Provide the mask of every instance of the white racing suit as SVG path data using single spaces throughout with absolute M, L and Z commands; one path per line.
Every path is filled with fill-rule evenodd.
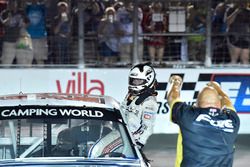
M 128 126 L 128 127 L 132 134 L 135 140 L 139 147 L 143 147 L 145 145 L 148 138 L 153 132 L 154 123 L 158 108 L 157 99 L 156 101 L 156 96 L 152 96 L 152 95 L 144 97 L 140 96 L 134 96 L 131 102 L 128 94 L 125 99 L 122 103 L 121 105 L 121 109 L 124 113 L 125 117 L 125 120 Z
M 117 130 L 112 130 L 111 132 L 97 141 L 95 143 L 91 148 L 89 151 L 88 157 L 92 158 L 96 158 L 102 156 L 108 155 L 110 153 L 114 152 L 123 153 L 123 149 L 124 149 L 122 138 L 121 139 L 120 132 Z

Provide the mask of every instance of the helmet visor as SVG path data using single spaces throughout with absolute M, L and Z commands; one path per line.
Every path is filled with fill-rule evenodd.
M 129 78 L 129 85 L 138 86 L 146 84 L 146 80 L 144 79 L 133 78 Z

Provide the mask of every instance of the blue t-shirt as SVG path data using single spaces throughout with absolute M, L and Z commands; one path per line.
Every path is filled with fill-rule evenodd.
M 176 102 L 172 108 L 172 121 L 179 125 L 181 132 L 183 140 L 182 139 L 183 151 L 183 159 L 181 163 L 181 167 L 232 167 L 233 161 L 234 145 L 240 125 L 240 121 L 238 116 L 236 112 L 232 110 L 228 109 L 221 111 L 215 108 L 198 108 L 188 105 L 183 102 Z
M 46 21 L 45 23 L 46 17 L 45 19 L 46 14 L 45 12 L 46 8 L 44 4 L 28 4 L 26 8 L 26 13 L 30 21 L 30 24 L 28 28 L 28 31 L 31 36 L 31 38 L 42 38 L 47 36 L 46 27 Z

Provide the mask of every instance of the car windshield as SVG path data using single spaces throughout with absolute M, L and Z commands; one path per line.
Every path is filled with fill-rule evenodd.
M 108 157 L 136 158 L 132 147 L 131 141 L 125 128 L 124 124 L 118 121 L 97 119 L 71 119 L 73 118 L 41 119 L 26 118 L 24 119 L 12 119 L 0 120 L 0 159 L 8 159 L 34 157 L 80 157 L 93 158 Z

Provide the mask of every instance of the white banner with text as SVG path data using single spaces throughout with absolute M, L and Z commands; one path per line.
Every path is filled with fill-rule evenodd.
M 127 93 L 129 69 L 123 68 L 118 68 L 114 69 L 1 69 L 0 72 L 1 78 L 0 91 L 0 95 L 13 94 L 17 94 L 21 92 L 26 93 L 55 92 L 64 93 L 71 93 L 92 94 L 107 95 L 112 97 L 121 102 Z M 178 127 L 169 120 L 169 109 L 165 98 L 168 87 L 168 83 L 169 77 L 173 74 L 177 74 L 182 76 L 184 82 L 182 87 L 181 98 L 188 103 L 193 104 L 195 103 L 198 93 L 208 82 L 213 80 L 219 82 L 224 90 L 225 90 L 233 102 L 241 120 L 240 133 L 250 133 L 250 69 L 156 69 L 158 84 L 157 88 L 158 94 L 157 98 L 159 106 L 156 123 L 154 129 L 154 133 L 178 133 Z

